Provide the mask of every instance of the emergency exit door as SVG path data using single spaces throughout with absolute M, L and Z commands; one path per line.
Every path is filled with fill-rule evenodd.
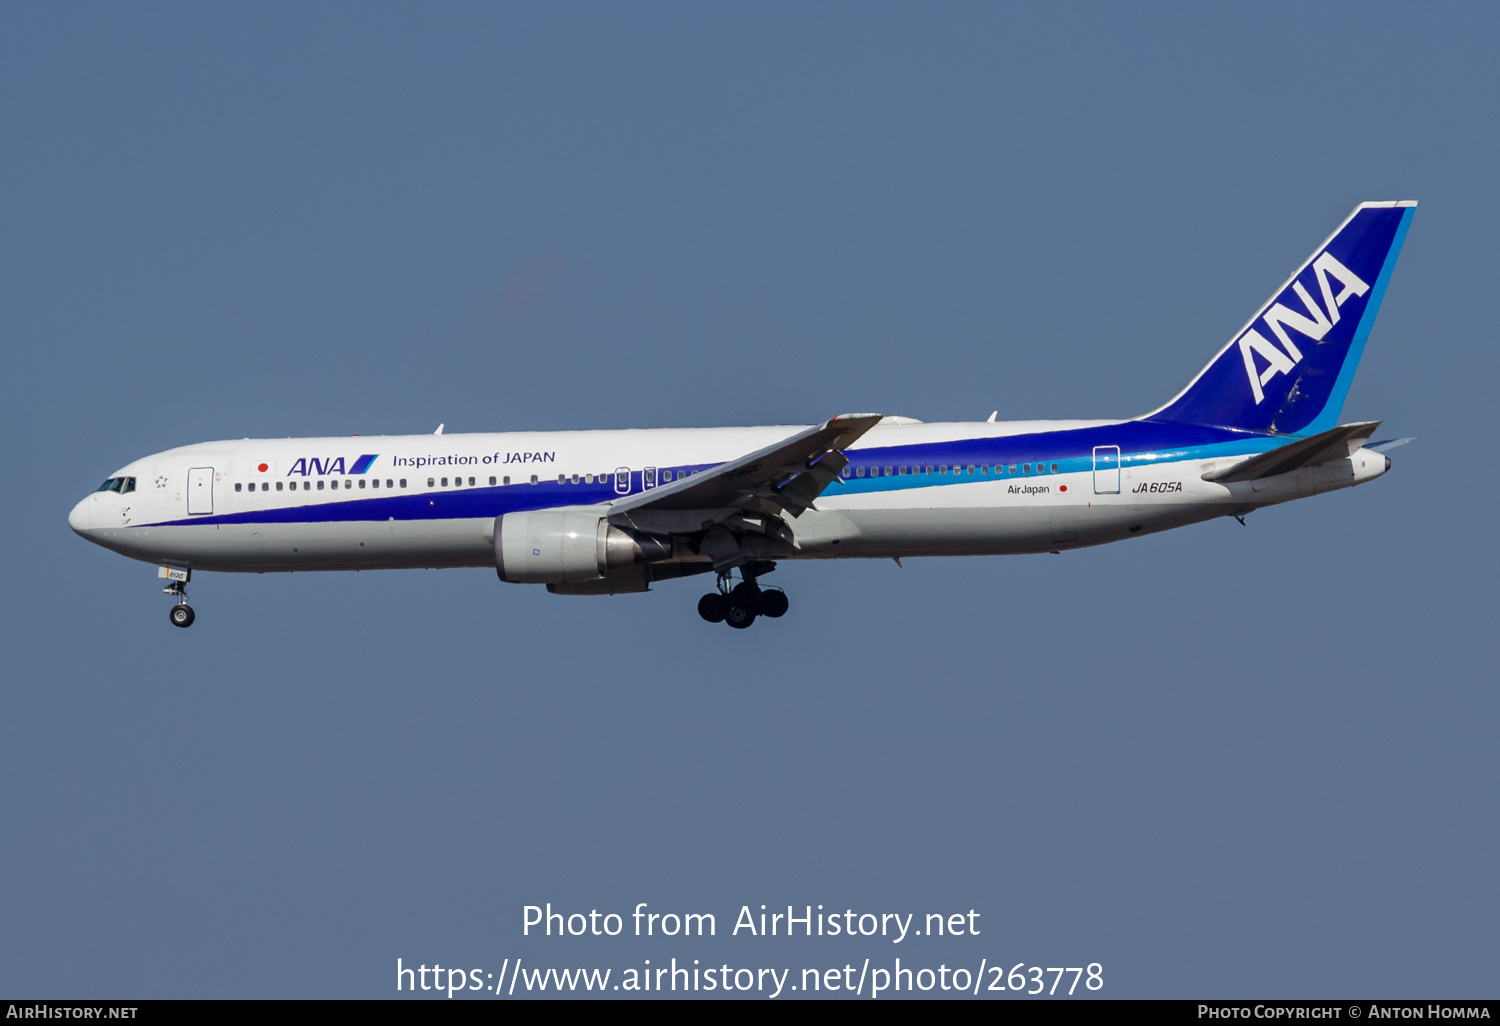
M 213 510 L 213 494 L 214 468 L 210 467 L 191 468 L 189 472 L 187 495 L 187 510 L 190 515 L 211 514 Z

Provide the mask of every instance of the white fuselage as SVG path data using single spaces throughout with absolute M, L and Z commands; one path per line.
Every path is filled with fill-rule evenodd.
M 608 502 L 714 467 L 785 438 L 798 427 L 746 427 L 241 440 L 203 443 L 172 449 L 130 463 L 110 478 L 134 484 L 93 493 L 75 506 L 68 521 L 85 538 L 134 559 L 192 569 L 251 572 L 495 565 L 495 519 L 514 511 L 584 507 L 608 513 Z M 748 534 L 755 555 L 778 559 L 1023 553 L 1066 549 L 1119 540 L 1368 481 L 1386 472 L 1388 459 L 1365 448 L 1342 460 L 1251 482 L 1218 484 L 1202 476 L 1271 447 L 1263 440 L 1139 437 L 1128 422 L 1096 421 L 925 424 L 887 421 L 870 430 L 845 452 L 851 466 L 804 513 L 787 521 L 795 540 Z M 702 558 L 682 550 L 679 562 Z

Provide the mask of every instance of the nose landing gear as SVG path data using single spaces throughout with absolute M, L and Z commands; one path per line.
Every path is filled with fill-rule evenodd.
M 703 596 L 698 603 L 698 614 L 706 621 L 712 623 L 726 622 L 732 628 L 743 630 L 750 627 L 758 617 L 779 618 L 789 610 L 789 600 L 780 588 L 763 589 L 758 585 L 757 577 L 774 569 L 774 563 L 767 565 L 748 565 L 741 569 L 742 579 L 731 587 L 730 570 L 718 574 L 718 591 Z
M 168 581 L 167 586 L 163 589 L 164 593 L 176 597 L 176 603 L 169 612 L 170 623 L 181 628 L 191 627 L 195 619 L 195 612 L 187 602 L 186 586 L 190 578 L 191 570 L 160 567 L 158 576 Z

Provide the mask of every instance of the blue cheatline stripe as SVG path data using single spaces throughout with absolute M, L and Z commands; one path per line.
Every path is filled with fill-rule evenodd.
M 917 488 L 985 483 L 1031 482 L 1051 478 L 1052 474 L 954 474 L 953 467 L 1035 464 L 1058 464 L 1058 474 L 1087 473 L 1093 471 L 1093 447 L 1119 445 L 1122 470 L 1168 463 L 1258 454 L 1293 442 L 1296 436 L 1273 436 L 1200 426 L 1131 421 L 1111 425 L 1018 435 L 856 450 L 846 453 L 853 467 L 880 466 L 883 476 L 836 480 L 827 491 L 828 496 L 893 492 Z M 295 506 L 177 519 L 138 527 L 224 524 L 317 523 L 491 518 L 511 512 L 607 503 L 618 498 L 611 475 L 593 484 L 561 484 L 556 481 L 399 494 L 388 493 Z M 950 466 L 950 473 L 884 476 L 884 466 Z M 640 472 L 633 473 L 631 494 L 641 489 Z M 709 470 L 713 465 L 699 465 L 681 470 Z
M 1364 310 L 1330 395 L 1319 415 L 1297 433 L 1305 437 L 1336 427 L 1370 333 L 1379 310 L 1415 211 L 1415 207 L 1407 207 L 1404 212 L 1377 280 L 1372 290 L 1372 295 Z
M 1054 472 L 1024 474 L 1020 472 L 982 475 L 968 473 L 965 466 L 951 466 L 948 474 L 914 473 L 889 477 L 840 479 L 829 486 L 826 495 L 882 493 L 921 488 L 980 483 L 1032 482 L 1053 477 Z M 1272 450 L 1295 440 L 1293 436 L 1261 436 L 1248 439 L 1142 453 L 1120 453 L 1121 469 L 1130 469 L 1182 461 L 1201 460 L 1256 454 Z M 1094 469 L 1093 455 L 1011 461 L 1018 465 L 1058 464 L 1055 475 L 1089 473 Z

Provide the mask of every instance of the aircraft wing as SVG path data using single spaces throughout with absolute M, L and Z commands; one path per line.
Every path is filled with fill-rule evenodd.
M 1259 455 L 1229 467 L 1202 474 L 1203 480 L 1224 483 L 1253 480 L 1289 472 L 1302 467 L 1346 458 L 1353 455 L 1369 439 L 1381 422 L 1375 421 L 1343 425 L 1308 437 Z
M 845 414 L 796 434 L 780 442 L 698 474 L 614 502 L 609 509 L 610 515 L 647 511 L 680 511 L 736 508 L 800 516 L 849 463 L 839 450 L 848 447 L 883 418 L 877 414 Z

